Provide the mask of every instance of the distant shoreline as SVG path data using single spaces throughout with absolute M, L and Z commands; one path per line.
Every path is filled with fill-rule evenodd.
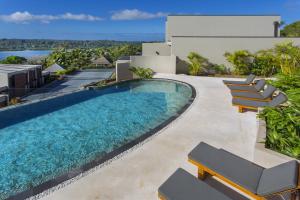
M 22 51 L 29 50 L 36 51 L 53 50 L 61 48 L 70 49 L 82 48 L 83 49 L 93 49 L 103 47 L 108 47 L 124 45 L 128 44 L 129 45 L 141 45 L 142 43 L 143 42 L 135 41 L 133 42 L 129 41 L 125 41 L 103 40 L 60 40 L 40 39 L 0 39 L 0 52 L 7 51 Z

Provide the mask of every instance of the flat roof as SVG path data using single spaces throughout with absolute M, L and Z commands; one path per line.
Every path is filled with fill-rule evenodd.
M 13 68 L 20 69 L 18 68 L 27 69 L 31 69 L 43 67 L 40 65 L 29 65 L 13 64 L 0 64 L 0 68 Z
M 29 70 L 36 68 L 40 68 L 42 66 L 40 65 L 23 65 L 7 64 L 0 64 L 0 73 L 5 74 L 12 74 L 21 73 L 19 72 L 23 73 L 28 71 Z

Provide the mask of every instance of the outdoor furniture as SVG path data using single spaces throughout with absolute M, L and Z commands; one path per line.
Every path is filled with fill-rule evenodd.
M 198 179 L 205 179 L 207 175 L 215 176 L 235 188 L 243 192 L 253 198 L 259 200 L 268 199 L 278 195 L 291 194 L 294 199 L 296 194 L 300 187 L 299 180 L 299 165 L 296 160 L 290 161 L 268 169 L 266 169 L 258 165 L 222 149 L 218 149 L 203 142 L 202 142 L 190 152 L 188 156 L 190 162 L 198 167 Z
M 195 177 L 184 170 L 180 168 L 172 175 L 159 187 L 158 191 L 159 199 L 162 200 L 233 200 L 226 196 L 211 186 L 200 180 Z
M 263 101 L 268 101 L 272 99 L 272 96 L 276 89 L 275 87 L 271 85 L 267 85 L 267 88 L 262 92 L 240 92 L 232 91 L 231 94 L 233 97 L 234 98 L 246 99 L 250 100 Z
M 264 87 L 266 83 L 267 82 L 263 79 L 260 80 L 255 83 L 256 84 L 250 85 L 227 85 L 227 86 L 230 90 L 234 92 L 239 92 L 241 91 L 246 92 L 244 91 L 249 92 L 257 92 L 261 91 Z
M 247 100 L 249 99 L 232 98 L 232 104 L 239 107 L 239 112 L 243 113 L 242 112 L 246 109 L 249 109 L 257 111 L 259 107 L 276 107 L 285 102 L 288 100 L 286 96 L 282 93 L 280 92 L 275 98 L 269 101 Z
M 252 84 L 255 78 L 255 75 L 251 74 L 250 74 L 245 81 L 235 81 L 227 80 L 223 80 L 223 83 L 227 85 L 248 85 Z

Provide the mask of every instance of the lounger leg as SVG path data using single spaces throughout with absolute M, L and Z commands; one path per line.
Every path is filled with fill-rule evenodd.
M 208 173 L 203 170 L 204 169 L 198 168 L 198 179 L 204 180 L 206 178 L 207 174 Z
M 243 113 L 244 112 L 244 108 L 241 106 L 239 106 L 238 109 L 239 109 L 239 113 Z

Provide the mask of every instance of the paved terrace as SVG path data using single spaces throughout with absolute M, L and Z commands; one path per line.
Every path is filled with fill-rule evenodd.
M 143 145 L 126 154 L 120 158 L 57 191 L 43 198 L 46 200 L 64 200 L 68 199 L 79 200 L 94 200 L 98 199 L 109 200 L 146 200 L 157 199 L 157 189 L 178 167 L 182 167 L 196 176 L 197 170 L 194 166 L 187 162 L 187 155 L 201 140 L 217 147 L 221 147 L 227 150 L 257 163 L 265 167 L 269 167 L 284 162 L 284 158 L 274 156 L 255 150 L 255 145 L 258 125 L 255 112 L 238 113 L 237 108 L 231 105 L 231 96 L 228 89 L 222 83 L 222 78 L 199 77 L 195 77 L 180 75 L 166 75 L 160 74 L 155 77 L 164 78 L 171 78 L 189 83 L 195 87 L 197 91 L 197 96 L 194 102 L 184 114 Z

